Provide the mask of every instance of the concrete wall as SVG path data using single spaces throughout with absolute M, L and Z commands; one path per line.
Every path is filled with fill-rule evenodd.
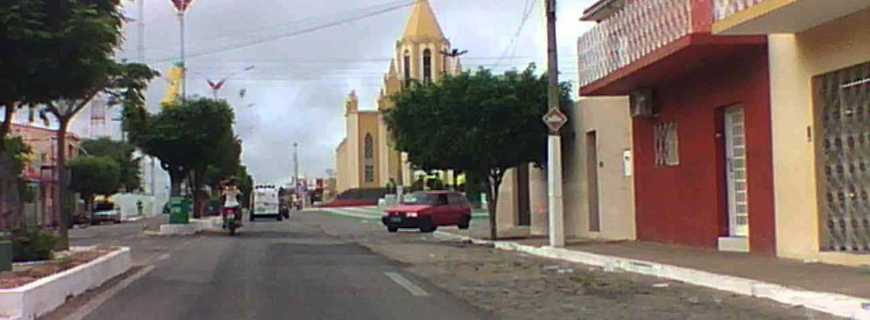
M 773 254 L 775 250 L 775 238 L 771 144 L 769 76 L 766 45 L 741 50 L 721 61 L 710 61 L 690 75 L 654 86 L 658 116 L 633 120 L 637 238 L 641 240 L 663 242 L 715 249 L 718 245 L 718 237 L 728 235 L 727 192 L 725 182 L 725 164 L 722 114 L 726 107 L 741 104 L 745 109 L 746 129 L 750 248 L 752 252 Z M 677 123 L 679 166 L 655 166 L 654 125 L 667 122 Z
M 339 145 L 336 150 L 335 157 L 336 166 L 335 177 L 335 189 L 337 193 L 343 192 L 348 189 L 348 183 L 349 185 L 347 174 L 348 170 L 346 165 L 347 151 L 347 141 L 345 138 Z
M 636 239 L 634 188 L 633 176 L 626 176 L 626 169 L 623 157 L 625 151 L 631 151 L 632 140 L 631 119 L 629 113 L 629 102 L 627 97 L 603 97 L 599 98 L 581 98 L 569 115 L 572 120 L 569 125 L 576 135 L 572 143 L 567 144 L 564 153 L 564 192 L 567 234 L 583 237 L 615 240 Z M 597 153 L 600 166 L 597 164 L 600 232 L 591 232 L 589 224 L 589 174 L 587 170 L 587 148 L 586 133 L 595 131 L 597 138 Z
M 498 195 L 496 222 L 499 230 L 508 230 L 516 227 L 518 223 L 517 210 L 517 197 L 516 192 L 517 178 L 515 173 L 515 169 L 510 169 L 505 175 L 501 186 L 499 190 Z
M 795 35 L 773 35 L 769 36 L 770 48 L 770 61 L 773 147 L 776 216 L 777 254 L 783 257 L 816 260 L 824 262 L 857 265 L 870 263 L 870 256 L 828 252 L 820 252 L 819 196 L 815 184 L 824 182 L 816 178 L 816 168 L 824 164 L 816 163 L 814 143 L 807 135 L 808 128 L 814 128 L 818 134 L 821 129 L 815 127 L 812 85 L 812 77 L 870 61 L 870 8 Z
M 549 225 L 549 215 L 548 182 L 547 171 L 542 168 L 538 168 L 534 165 L 530 165 L 529 172 L 529 183 L 531 222 L 531 229 L 530 231 L 532 235 L 548 235 Z
M 158 203 L 156 198 L 150 195 L 142 194 L 123 193 L 111 196 L 110 199 L 121 212 L 121 218 L 125 220 L 142 217 L 154 216 L 159 214 L 158 207 L 162 210 L 163 203 Z M 138 204 L 140 201 L 142 205 L 142 214 L 139 213 Z

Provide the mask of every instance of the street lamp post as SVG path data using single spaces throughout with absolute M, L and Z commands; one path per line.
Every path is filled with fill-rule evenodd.
M 185 22 L 184 11 L 179 11 L 178 15 L 180 30 L 180 57 L 182 72 L 182 101 L 186 101 L 187 85 L 186 87 L 187 77 L 187 72 L 185 46 Z
M 171 0 L 177 11 L 179 21 L 180 33 L 180 62 L 182 70 L 182 84 L 181 93 L 182 101 L 186 100 L 187 87 L 186 82 L 187 78 L 186 74 L 187 72 L 185 46 L 185 14 L 195 0 Z
M 292 180 L 294 184 L 294 187 L 298 188 L 299 171 L 298 160 L 298 143 L 294 143 L 293 146 L 294 149 L 293 154 L 294 176 Z

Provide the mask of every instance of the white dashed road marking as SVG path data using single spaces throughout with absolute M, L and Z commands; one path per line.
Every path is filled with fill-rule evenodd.
M 413 283 L 411 281 L 399 274 L 394 272 L 385 272 L 384 274 L 389 278 L 404 288 L 408 291 L 414 296 L 420 297 L 429 296 L 429 293 Z

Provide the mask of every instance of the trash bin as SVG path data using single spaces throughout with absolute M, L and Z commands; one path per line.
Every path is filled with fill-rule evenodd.
M 169 199 L 170 215 L 170 224 L 189 224 L 190 215 L 193 210 L 193 203 L 191 199 L 182 197 L 173 197 Z

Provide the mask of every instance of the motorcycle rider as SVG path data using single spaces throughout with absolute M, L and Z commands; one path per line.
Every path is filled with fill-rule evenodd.
M 227 214 L 234 214 L 236 222 L 240 227 L 242 222 L 241 211 L 241 207 L 239 199 L 242 193 L 236 184 L 236 180 L 232 178 L 224 184 L 221 194 L 223 198 L 223 208 L 222 212 L 223 224 L 223 228 L 227 229 Z

